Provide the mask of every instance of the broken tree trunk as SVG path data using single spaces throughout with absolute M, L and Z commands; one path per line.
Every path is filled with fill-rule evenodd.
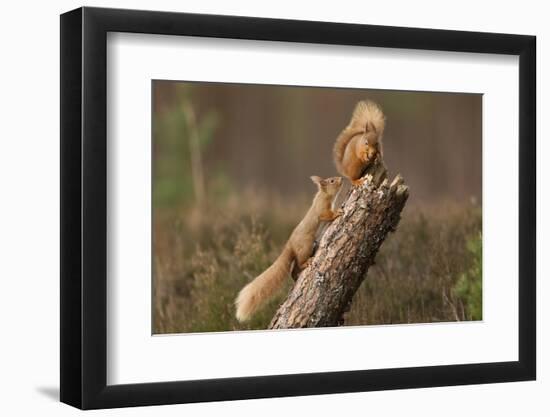
M 399 174 L 390 184 L 387 179 L 387 172 L 383 163 L 376 163 L 367 173 L 363 185 L 352 188 L 342 206 L 343 214 L 328 226 L 320 241 L 319 246 L 309 266 L 301 272 L 293 288 L 272 319 L 269 329 L 339 326 L 343 324 L 343 314 L 350 309 L 352 299 L 367 273 L 369 267 L 374 264 L 375 256 L 388 233 L 394 231 L 400 219 L 400 214 L 408 197 L 408 188 Z

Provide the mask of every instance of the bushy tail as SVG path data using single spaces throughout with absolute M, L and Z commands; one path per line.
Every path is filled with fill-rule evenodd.
M 281 254 L 273 264 L 240 291 L 235 302 L 236 308 L 236 318 L 241 322 L 249 320 L 252 315 L 280 289 L 285 279 L 289 276 L 291 267 L 294 257 L 292 249 L 287 244 Z
M 366 131 L 373 131 L 377 133 L 378 137 L 382 136 L 385 126 L 385 117 L 381 108 L 378 104 L 370 100 L 364 100 L 357 103 L 349 125 L 355 127 L 362 128 Z
M 358 102 L 355 108 L 351 119 L 348 125 L 340 134 L 335 143 L 333 150 L 333 156 L 335 164 L 339 172 L 343 174 L 342 162 L 346 148 L 348 144 L 354 136 L 368 132 L 370 133 L 369 138 L 369 143 L 374 144 L 378 144 L 381 140 L 385 126 L 385 117 L 379 105 L 372 101 L 368 100 L 363 100 Z

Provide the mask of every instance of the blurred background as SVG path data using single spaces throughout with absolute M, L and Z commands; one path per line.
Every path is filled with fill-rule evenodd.
M 249 324 L 241 325 L 234 320 L 233 300 L 239 290 L 272 262 L 288 237 L 307 209 L 315 190 L 309 179 L 310 175 L 337 176 L 332 160 L 332 147 L 337 136 L 347 124 L 357 101 L 368 98 L 380 103 L 387 117 L 384 139 L 384 159 L 391 176 L 401 172 L 410 188 L 410 197 L 397 232 L 384 243 L 374 266 L 356 296 L 346 324 L 388 324 L 481 319 L 481 278 L 482 96 L 475 94 L 435 93 L 399 91 L 160 81 L 152 81 L 153 117 L 154 333 L 167 333 L 259 329 L 265 328 L 278 305 L 285 295 L 285 291 Z
M 481 198 L 481 95 L 325 88 L 315 88 L 209 83 L 184 83 L 156 80 L 153 85 L 154 113 L 155 202 L 161 205 L 188 202 L 194 198 L 188 137 L 182 101 L 193 108 L 199 129 L 199 150 L 209 192 L 221 192 L 220 188 L 262 187 L 284 194 L 298 194 L 310 190 L 309 175 L 331 176 L 337 174 L 332 162 L 331 151 L 335 139 L 348 122 L 356 102 L 368 97 L 382 106 L 387 118 L 384 140 L 385 160 L 390 172 L 403 174 L 412 191 L 409 204 L 433 202 L 448 200 L 460 201 L 472 197 Z

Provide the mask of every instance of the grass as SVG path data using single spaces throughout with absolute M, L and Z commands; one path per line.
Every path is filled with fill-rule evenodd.
M 155 208 L 153 253 L 154 267 L 153 333 L 173 333 L 265 329 L 291 286 L 290 278 L 277 298 L 267 305 L 249 324 L 239 324 L 234 317 L 234 300 L 240 289 L 274 261 L 292 230 L 302 217 L 309 204 L 309 197 L 294 199 L 292 205 L 278 197 L 250 190 L 201 207 Z M 443 322 L 481 319 L 481 208 L 473 205 L 441 204 L 434 207 L 406 207 L 396 232 L 384 242 L 373 266 L 355 296 L 350 311 L 346 316 L 346 325 Z

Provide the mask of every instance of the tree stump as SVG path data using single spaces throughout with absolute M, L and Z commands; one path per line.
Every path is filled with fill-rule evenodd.
M 403 208 L 408 198 L 408 188 L 399 174 L 390 184 L 387 179 L 387 172 L 384 163 L 380 162 L 373 165 L 367 172 L 364 183 L 360 186 L 352 187 L 342 206 L 344 213 L 327 226 L 309 266 L 301 272 L 295 284 L 286 299 L 275 314 L 270 324 L 269 329 L 320 327 L 330 327 L 342 325 L 344 312 L 349 311 L 353 297 L 366 275 L 369 267 L 374 264 L 376 254 L 389 233 L 395 231 Z

